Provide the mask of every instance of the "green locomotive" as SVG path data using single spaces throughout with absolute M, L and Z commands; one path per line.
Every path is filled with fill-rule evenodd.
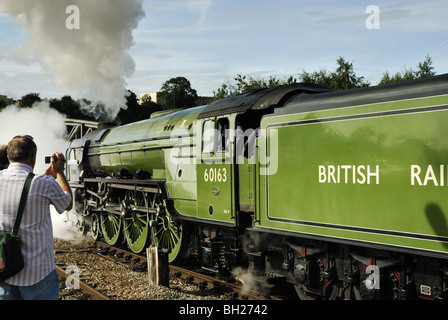
M 80 229 L 113 245 L 125 243 L 133 252 L 142 252 L 150 243 L 169 249 L 169 258 L 172 263 L 195 263 L 229 278 L 238 266 L 247 269 L 255 276 L 264 277 L 266 283 L 292 282 L 300 298 L 335 299 L 445 299 L 448 292 L 448 139 L 448 74 L 396 84 L 343 91 L 307 84 L 296 84 L 253 92 L 223 99 L 206 106 L 153 114 L 150 119 L 118 127 L 91 132 L 81 139 L 73 141 L 68 151 L 68 174 L 76 199 L 76 208 Z

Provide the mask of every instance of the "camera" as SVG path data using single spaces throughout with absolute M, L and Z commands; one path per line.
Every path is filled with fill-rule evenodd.
M 45 158 L 45 162 L 46 164 L 50 164 L 51 162 L 51 158 L 53 158 L 55 163 L 58 161 L 66 162 L 64 161 L 67 161 L 63 158 L 64 159 L 60 159 L 55 155 L 51 155 L 53 156 L 46 156 Z
M 57 155 L 53 155 L 51 156 L 46 156 L 45 158 L 45 162 L 46 164 L 50 164 L 51 162 L 51 158 L 55 159 L 54 160 L 55 163 L 57 160 L 58 160 L 56 156 Z

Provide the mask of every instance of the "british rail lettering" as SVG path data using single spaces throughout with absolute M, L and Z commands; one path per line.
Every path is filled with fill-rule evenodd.
M 374 166 L 366 165 L 361 165 L 357 166 L 353 165 L 318 165 L 318 179 L 319 183 L 338 184 L 379 184 L 380 178 L 380 169 L 379 165 Z M 432 186 L 441 187 L 448 186 L 448 165 L 443 165 L 435 166 L 429 165 L 425 167 L 418 165 L 411 165 L 410 170 L 410 182 L 411 186 Z
M 423 168 L 419 165 L 411 165 L 411 185 L 414 186 L 416 185 L 421 186 L 438 186 L 442 187 L 448 185 L 447 181 L 448 181 L 447 175 L 448 171 L 448 166 L 444 165 L 436 166 L 429 165 L 425 168 Z
M 374 166 L 368 165 L 330 165 L 326 166 L 322 165 L 319 165 L 319 183 L 349 184 L 379 184 L 379 178 L 380 170 L 379 165 Z

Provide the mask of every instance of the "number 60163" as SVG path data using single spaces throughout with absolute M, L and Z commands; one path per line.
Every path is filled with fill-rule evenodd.
M 204 172 L 204 181 L 207 182 L 226 182 L 227 180 L 227 169 L 225 168 L 206 168 Z

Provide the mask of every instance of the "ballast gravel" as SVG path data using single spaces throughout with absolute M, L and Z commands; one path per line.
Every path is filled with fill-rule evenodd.
M 160 287 L 149 286 L 148 275 L 146 271 L 140 272 L 130 270 L 128 267 L 120 265 L 101 256 L 90 250 L 93 246 L 93 242 L 89 241 L 78 241 L 74 242 L 58 239 L 54 239 L 55 260 L 57 265 L 71 274 L 78 276 L 80 280 L 87 283 L 113 300 L 226 300 L 225 296 L 208 291 L 199 289 L 198 286 L 185 283 L 182 279 L 170 278 L 170 282 L 169 287 Z M 65 280 L 61 279 L 59 294 L 59 300 L 85 299 L 86 297 L 81 294 L 74 294 L 71 283 L 67 284 Z

